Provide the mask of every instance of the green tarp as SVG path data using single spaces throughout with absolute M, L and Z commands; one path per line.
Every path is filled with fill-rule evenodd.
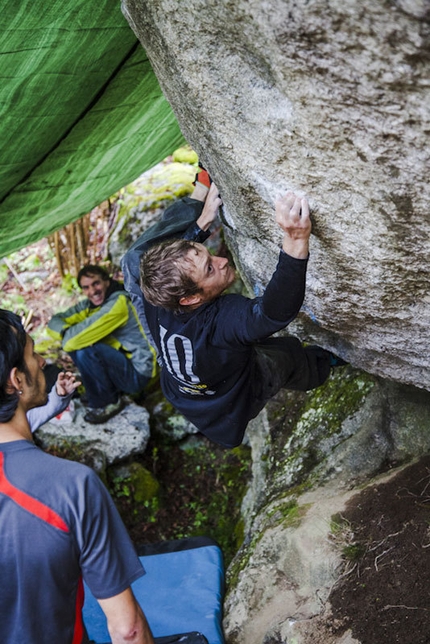
M 183 144 L 184 140 L 172 111 L 164 97 L 144 51 L 122 14 L 119 0 L 24 0 L 0 1 L 0 244 L 0 257 L 29 244 L 75 220 Z

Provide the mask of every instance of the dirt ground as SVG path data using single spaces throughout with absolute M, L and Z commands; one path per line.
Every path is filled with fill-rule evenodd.
M 249 448 L 243 446 L 234 450 L 226 450 L 212 443 L 200 434 L 192 437 L 193 449 L 184 449 L 182 445 L 153 434 L 144 455 L 137 459 L 146 469 L 153 473 L 160 485 L 159 503 L 154 506 L 134 502 L 132 496 L 122 494 L 120 489 L 111 484 L 110 489 L 124 522 L 133 541 L 137 545 L 201 535 L 210 537 L 218 543 L 223 553 L 225 567 L 229 564 L 239 547 L 243 536 L 237 528 L 241 517 L 240 511 L 242 498 L 250 477 L 251 461 Z
M 332 635 L 339 636 L 350 628 L 354 639 L 363 644 L 430 644 L 430 456 L 426 456 L 418 462 L 408 467 L 385 484 L 368 488 L 352 500 L 341 518 L 343 535 L 346 541 L 343 549 L 345 560 L 345 572 L 329 597 L 332 614 L 325 622 L 324 629 L 327 637 L 320 642 L 332 642 Z

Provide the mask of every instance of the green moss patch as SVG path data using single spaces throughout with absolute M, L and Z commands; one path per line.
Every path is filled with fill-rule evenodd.
M 296 401 L 293 405 L 293 422 L 288 416 L 288 408 L 283 424 L 277 428 L 276 445 L 272 447 L 270 463 L 275 485 L 280 488 L 311 484 L 314 470 L 332 451 L 337 445 L 349 436 L 345 427 L 345 421 L 357 413 L 375 383 L 374 378 L 367 374 L 347 368 L 335 372 L 323 386 L 304 395 L 299 393 L 295 396 L 289 392 L 287 397 Z
M 144 501 L 138 500 L 136 495 L 137 487 L 130 479 L 115 482 L 111 491 L 130 534 L 135 543 L 150 543 L 164 540 L 203 535 L 213 538 L 221 547 L 227 565 L 238 550 L 244 538 L 241 514 L 241 503 L 250 476 L 251 462 L 250 448 L 243 446 L 230 450 L 225 450 L 200 437 L 191 437 L 181 444 L 154 431 L 146 452 L 139 460 L 138 464 L 151 474 L 158 483 L 157 504 L 149 499 Z

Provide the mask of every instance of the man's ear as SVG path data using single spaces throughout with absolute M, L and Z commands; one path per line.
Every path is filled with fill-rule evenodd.
M 23 378 L 23 374 L 19 371 L 17 367 L 14 367 L 11 371 L 9 377 L 9 383 L 10 389 L 17 391 L 22 391 Z
M 202 294 L 200 293 L 196 293 L 196 294 L 180 298 L 179 303 L 182 306 L 195 306 L 201 304 L 202 300 Z

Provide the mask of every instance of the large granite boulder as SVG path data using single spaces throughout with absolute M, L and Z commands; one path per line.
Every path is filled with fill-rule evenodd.
M 370 376 L 348 368 L 315 393 L 279 395 L 251 425 L 247 433 L 253 450 L 253 480 L 243 505 L 245 540 L 229 572 L 229 589 L 225 609 L 225 631 L 230 644 L 351 644 L 354 640 L 349 632 L 338 635 L 309 625 L 324 614 L 331 589 L 340 576 L 340 553 L 329 540 L 331 521 L 371 478 L 430 450 L 429 395 L 430 385 L 430 298 L 428 290 L 430 242 L 430 189 L 428 179 L 430 163 L 429 4 L 424 0 L 334 0 L 328 4 L 317 0 L 222 0 L 209 2 L 201 0 L 122 0 L 123 12 L 147 52 L 163 90 L 175 112 L 184 134 L 220 188 L 224 203 L 223 214 L 225 236 L 250 293 L 259 294 L 274 271 L 281 235 L 273 220 L 275 196 L 289 189 L 308 195 L 314 215 L 306 298 L 301 314 L 289 329 L 301 337 L 335 351 Z
M 309 196 L 313 210 L 314 222 L 306 302 L 294 332 L 338 352 L 363 370 L 430 390 L 430 297 L 428 291 L 430 243 L 429 127 L 430 121 L 429 50 L 429 4 L 423 0 L 357 0 L 323 3 L 318 0 L 235 1 L 123 0 L 123 11 L 146 50 L 164 92 L 176 113 L 181 129 L 222 190 L 226 236 L 241 273 L 252 292 L 259 292 L 274 270 L 280 233 L 273 221 L 274 197 L 289 188 Z

